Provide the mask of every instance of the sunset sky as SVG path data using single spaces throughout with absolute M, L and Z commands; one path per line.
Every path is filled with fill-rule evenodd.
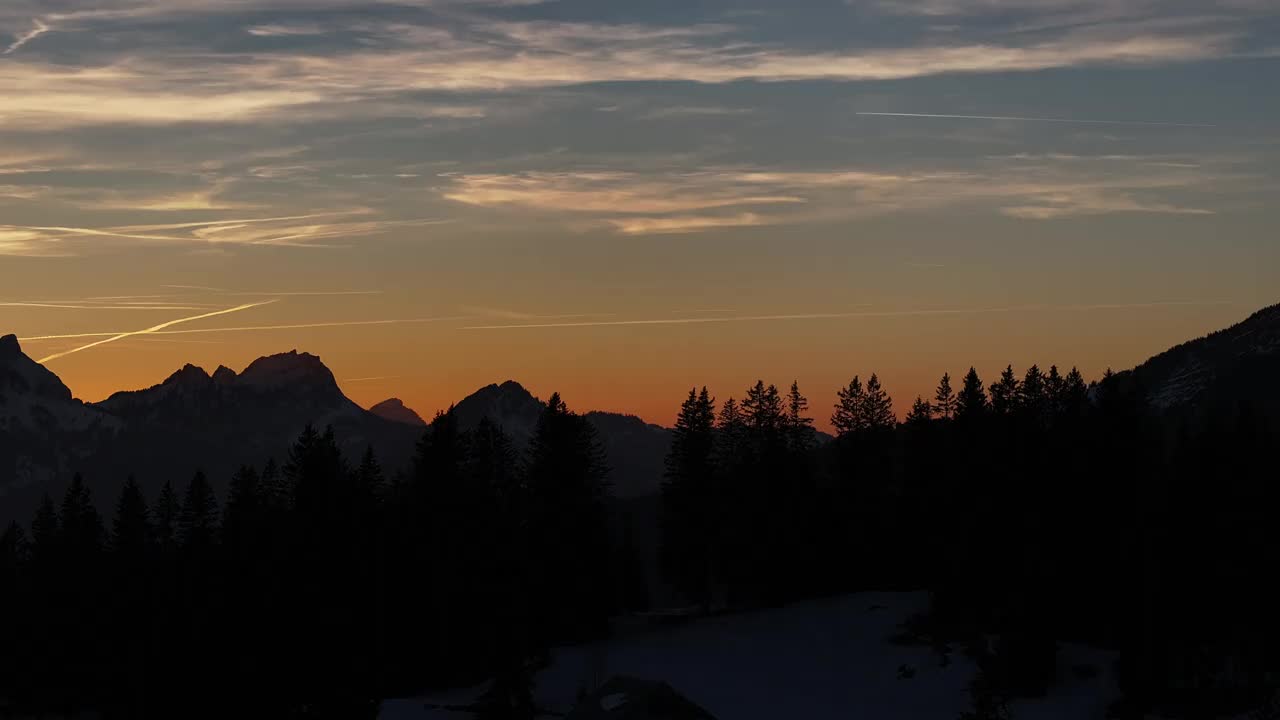
M 573 408 L 621 410 L 668 424 L 689 386 L 706 384 L 723 400 L 759 378 L 782 385 L 798 379 L 823 426 L 837 387 L 877 371 L 902 411 L 945 370 L 957 376 L 974 364 L 989 382 L 1005 363 L 1077 366 L 1091 378 L 1238 320 L 1280 298 L 1280 4 L 1272 0 L 240 0 L 4 0 L 0 5 L 0 325 L 87 401 L 157 383 L 185 363 L 241 369 L 257 356 L 298 348 L 321 356 L 350 397 L 366 406 L 395 395 L 426 416 L 488 383 L 515 378 L 543 397 L 559 389 Z

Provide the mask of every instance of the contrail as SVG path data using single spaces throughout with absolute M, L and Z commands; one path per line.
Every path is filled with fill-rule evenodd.
M 856 115 L 865 116 L 954 119 L 1060 123 L 1148 126 L 1178 127 L 1189 128 L 1211 128 L 1217 126 L 1209 124 L 1179 123 L 1175 122 L 1111 120 L 1005 116 L 913 113 L 889 112 L 857 112 Z
M 679 318 L 561 323 L 519 324 L 472 326 L 460 328 L 464 330 L 495 330 L 667 325 L 682 325 L 745 322 L 893 317 L 992 314 L 1028 311 L 1133 309 L 1176 306 L 1233 304 L 1230 301 L 1175 301 L 1125 304 L 1052 306 L 1042 305 L 968 309 L 938 309 L 828 313 L 718 317 Z
M 276 302 L 275 299 L 261 302 L 252 303 L 191 317 L 181 318 L 163 323 L 144 330 L 120 333 L 92 343 L 46 357 L 38 361 L 41 364 L 95 347 L 133 336 L 158 333 L 169 327 L 176 325 L 233 313 Z
M 176 330 L 154 330 L 147 333 L 154 335 L 173 335 L 260 331 L 342 327 L 429 323 L 451 321 L 476 320 L 475 316 L 455 316 L 447 317 L 399 319 L 356 321 L 330 322 L 295 324 Z M 23 337 L 22 341 L 36 341 L 113 336 L 119 334 L 128 335 L 129 333 L 94 332 L 86 333 Z M 248 308 L 264 302 L 241 307 Z
M 87 304 L 89 305 L 31 302 L 0 302 L 0 307 L 19 307 L 65 309 L 100 310 L 197 310 L 202 308 L 194 306 L 174 306 L 141 304 L 117 305 Z
M 16 37 L 15 41 L 1 54 L 6 55 L 12 54 L 33 40 L 51 30 L 50 26 L 38 19 L 34 19 L 34 28 L 26 33 Z

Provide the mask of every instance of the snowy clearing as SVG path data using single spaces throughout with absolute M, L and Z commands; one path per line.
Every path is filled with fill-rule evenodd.
M 584 678 L 599 673 L 602 681 L 619 674 L 664 681 L 721 720 L 771 720 L 800 717 L 806 720 L 898 720 L 902 718 L 955 718 L 969 706 L 968 684 L 975 671 L 974 664 L 957 651 L 948 667 L 939 667 L 938 656 L 927 647 L 904 647 L 888 641 L 903 620 L 926 607 L 924 593 L 865 593 L 799 604 L 780 609 L 712 618 L 614 639 L 604 648 L 576 647 L 557 650 L 554 664 L 538 676 L 536 698 L 541 707 L 567 713 Z M 1116 698 L 1112 654 L 1065 644 L 1059 652 L 1059 679 L 1047 698 L 1015 702 L 1012 708 L 1016 720 L 1103 720 L 1107 706 Z M 469 714 L 426 710 L 424 704 L 465 704 L 479 693 L 474 689 L 384 703 L 383 720 L 463 720 Z M 898 679 L 902 665 L 915 670 L 911 679 Z M 603 655 L 604 672 L 593 671 Z M 1097 673 L 1076 672 L 1087 666 Z

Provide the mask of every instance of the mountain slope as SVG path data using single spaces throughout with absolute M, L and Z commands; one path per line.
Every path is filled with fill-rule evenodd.
M 671 442 L 669 429 L 647 423 L 634 416 L 599 411 L 587 412 L 584 417 L 595 427 L 606 453 L 611 470 L 609 478 L 615 495 L 621 498 L 637 497 L 656 493 L 660 487 L 665 458 Z M 473 427 L 486 417 L 502 427 L 520 451 L 526 447 L 533 434 L 545 404 L 517 382 L 508 381 L 500 385 L 487 386 L 458 403 L 454 409 L 463 427 Z
M 392 398 L 377 404 L 369 408 L 369 412 L 388 420 L 422 428 L 428 424 L 413 410 L 405 406 L 399 398 Z
M 72 393 L 56 375 L 24 354 L 15 335 L 0 337 L 0 507 L 20 502 L 18 496 L 39 492 L 49 483 L 74 471 L 78 461 L 90 454 L 90 449 L 109 442 L 121 425 L 118 420 L 96 408 L 73 398 Z
M 1142 385 L 1153 409 L 1169 414 L 1202 414 L 1237 410 L 1242 403 L 1247 403 L 1259 410 L 1273 412 L 1280 397 L 1280 304 L 1260 310 L 1234 326 L 1176 346 L 1154 357 L 1126 374 Z

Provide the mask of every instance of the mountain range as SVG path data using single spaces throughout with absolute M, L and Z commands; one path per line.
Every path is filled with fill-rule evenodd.
M 0 337 L 0 521 L 27 517 L 43 492 L 58 497 L 74 472 L 85 474 L 101 503 L 114 496 L 126 477 L 133 474 L 152 497 L 167 478 L 182 484 L 199 468 L 220 488 L 241 463 L 283 462 L 289 446 L 305 425 L 332 426 L 345 453 L 355 460 L 370 446 L 390 474 L 406 468 L 426 424 L 423 417 L 394 398 L 365 410 L 346 397 L 320 357 L 295 351 L 259 358 L 239 373 L 222 366 L 211 373 L 189 364 L 149 389 L 117 393 L 97 404 L 79 401 L 56 375 L 24 354 L 15 336 Z M 1247 403 L 1271 414 L 1280 407 L 1280 307 L 1263 308 L 1239 324 L 1177 346 L 1120 375 L 1144 387 L 1153 412 L 1165 415 L 1211 417 Z M 607 454 L 615 494 L 623 499 L 652 496 L 658 489 L 672 432 L 629 415 L 589 411 L 585 416 L 596 429 Z M 453 406 L 462 426 L 471 427 L 487 416 L 502 426 L 519 449 L 528 444 L 545 403 L 515 381 L 483 387 Z
M 151 497 L 168 478 L 180 485 L 198 470 L 205 472 L 218 490 L 241 464 L 263 465 L 269 458 L 283 463 L 291 443 L 308 423 L 318 428 L 332 427 L 345 454 L 354 461 L 370 446 L 389 474 L 406 469 L 427 422 L 398 399 L 390 399 L 365 410 L 344 395 L 332 373 L 317 356 L 296 351 L 259 358 L 239 373 L 221 366 L 212 373 L 188 364 L 151 388 L 117 393 L 98 403 L 81 402 L 54 373 L 25 355 L 14 335 L 0 337 L 0 520 L 25 519 L 43 492 L 58 497 L 73 474 L 80 471 L 90 483 L 100 501 L 113 497 L 124 480 L 132 474 Z M 657 492 L 671 431 L 628 415 L 592 411 L 585 416 L 596 427 L 612 466 L 611 479 L 615 494 L 623 498 L 650 495 Z M 463 427 L 472 427 L 487 417 L 504 426 L 518 450 L 527 446 L 545 403 L 515 381 L 483 388 L 454 405 Z

